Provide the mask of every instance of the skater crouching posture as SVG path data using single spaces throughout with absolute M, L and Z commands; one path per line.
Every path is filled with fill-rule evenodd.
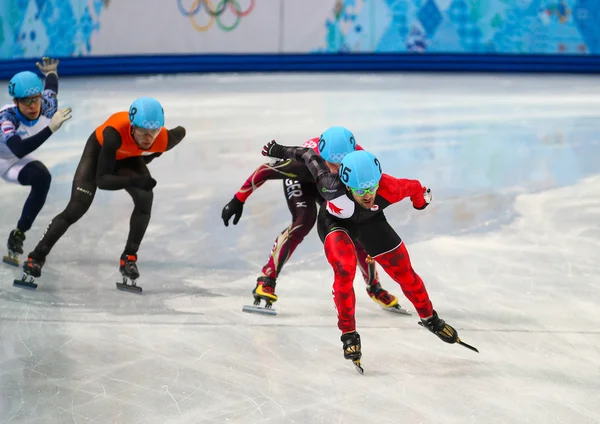
M 15 229 L 10 232 L 7 243 L 8 255 L 3 257 L 3 262 L 15 266 L 19 266 L 18 256 L 23 253 L 23 243 L 26 238 L 25 234 L 31 227 L 45 203 L 51 182 L 51 174 L 44 164 L 32 157 L 31 153 L 37 149 L 70 118 L 71 108 L 57 110 L 58 76 L 57 72 L 58 60 L 43 58 L 41 63 L 36 64 L 45 77 L 45 84 L 35 73 L 28 71 L 19 72 L 9 81 L 8 92 L 13 99 L 13 103 L 0 108 L 0 176 L 7 182 L 31 187 Z
M 408 197 L 412 200 L 414 209 L 424 210 L 431 201 L 431 192 L 417 180 L 398 179 L 382 173 L 379 160 L 367 151 L 355 151 L 345 156 L 337 173 L 331 173 L 323 159 L 312 149 L 281 146 L 272 141 L 263 147 L 263 155 L 282 159 L 289 158 L 303 160 L 317 182 L 318 191 L 326 202 L 326 208 L 321 208 L 316 226 L 324 245 L 325 254 L 334 272 L 333 294 L 338 316 L 338 327 L 342 333 L 341 339 L 345 358 L 353 361 L 360 372 L 361 344 L 360 337 L 356 330 L 353 282 L 356 270 L 354 241 L 359 241 L 367 252 L 401 288 L 403 292 L 414 306 L 421 320 L 420 324 L 448 343 L 459 343 L 475 350 L 461 341 L 455 329 L 440 318 L 433 308 L 423 281 L 414 270 L 404 243 L 386 220 L 383 209 Z
M 124 284 L 117 287 L 127 290 L 140 291 L 134 282 L 140 276 L 136 263 L 138 250 L 149 222 L 153 200 L 153 192 L 156 182 L 150 175 L 147 164 L 160 155 L 176 146 L 185 136 L 185 129 L 180 126 L 168 131 L 164 126 L 164 112 L 162 106 L 156 99 L 144 97 L 134 101 L 129 110 L 115 113 L 91 134 L 86 144 L 73 181 L 71 198 L 65 209 L 51 221 L 44 235 L 23 265 L 24 274 L 21 282 L 15 279 L 15 284 L 35 289 L 32 277 L 40 277 L 42 267 L 52 248 L 72 224 L 78 221 L 87 211 L 92 203 L 96 189 L 111 190 L 126 190 L 133 199 L 134 207 L 131 217 L 128 239 L 120 259 L 120 271 L 124 278 Z M 133 287 L 126 284 L 126 279 L 134 280 Z
M 324 200 L 318 193 L 314 178 L 302 161 L 289 159 L 261 165 L 252 173 L 227 205 L 222 209 L 222 216 L 225 226 L 229 225 L 230 218 L 235 217 L 232 224 L 236 225 L 241 217 L 244 203 L 254 191 L 269 180 L 283 180 L 283 192 L 292 217 L 292 223 L 281 232 L 275 241 L 267 262 L 263 267 L 252 293 L 255 299 L 255 307 L 245 307 L 244 310 L 249 312 L 270 313 L 273 302 L 279 300 L 275 292 L 276 281 L 284 266 L 298 246 L 314 227 L 317 219 L 317 205 L 321 206 Z M 344 127 L 329 127 L 320 136 L 306 141 L 302 147 L 312 148 L 324 159 L 331 172 L 336 172 L 342 160 L 348 153 L 362 149 L 356 142 L 353 133 Z M 384 309 L 402 313 L 407 312 L 399 306 L 397 297 L 389 293 L 381 286 L 374 262 L 367 262 L 368 255 L 359 243 L 356 243 L 356 258 L 365 282 L 367 294 Z M 266 302 L 265 309 L 258 306 L 262 299 Z

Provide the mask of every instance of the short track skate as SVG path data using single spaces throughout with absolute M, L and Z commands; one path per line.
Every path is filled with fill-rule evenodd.
M 137 285 L 136 280 L 132 279 L 130 283 L 128 283 L 129 279 L 123 275 L 122 279 L 122 283 L 117 282 L 116 287 L 118 290 L 125 291 L 133 293 L 140 294 L 142 293 L 142 287 Z
M 394 313 L 404 315 L 412 316 L 412 313 L 409 311 L 403 308 L 398 304 L 392 307 L 383 307 L 381 308 L 392 313 Z
M 26 289 L 35 290 L 38 286 L 34 281 L 34 277 L 24 272 L 22 275 L 21 279 L 15 279 L 13 282 L 13 286 L 22 288 Z
M 259 297 L 255 297 L 254 305 L 243 305 L 243 312 L 253 313 L 257 313 L 265 315 L 275 315 L 277 314 L 276 310 L 272 308 L 273 302 L 269 301 L 270 300 L 265 300 L 265 307 L 260 306 L 261 300 L 264 300 Z
M 142 288 L 136 284 L 140 274 L 136 263 L 137 259 L 137 255 L 133 254 L 127 254 L 123 253 L 120 259 L 120 264 L 119 271 L 122 276 L 122 283 L 117 282 L 116 286 L 118 290 L 125 291 L 138 294 L 142 294 Z
M 7 256 L 6 254 L 2 259 L 4 263 L 5 263 L 12 266 L 18 267 L 20 266 L 19 255 L 18 253 L 13 251 L 9 251 Z

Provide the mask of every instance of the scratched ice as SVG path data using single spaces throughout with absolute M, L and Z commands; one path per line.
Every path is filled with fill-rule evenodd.
M 600 88 L 595 77 L 412 75 L 249 75 L 66 79 L 61 82 L 60 101 L 74 108 L 74 119 L 36 153 L 55 175 L 48 202 L 26 240 L 26 251 L 31 250 L 51 218 L 65 208 L 74 171 L 87 135 L 113 111 L 124 110 L 137 95 L 154 95 L 163 102 L 169 127 L 182 124 L 189 130 L 185 142 L 150 165 L 157 180 L 152 220 L 139 255 L 143 296 L 116 291 L 118 261 L 125 239 L 132 203 L 125 192 L 99 192 L 89 213 L 69 230 L 49 257 L 37 292 L 12 287 L 19 270 L 0 266 L 0 423 L 509 423 L 595 423 L 600 421 L 600 283 L 599 276 L 600 212 Z M 457 328 L 464 340 L 480 348 L 481 354 L 445 344 L 418 326 L 416 317 L 395 316 L 378 308 L 366 295 L 362 281 L 356 280 L 358 329 L 363 339 L 363 377 L 343 358 L 331 295 L 332 275 L 315 232 L 306 237 L 279 279 L 276 317 L 244 314 L 241 306 L 250 303 L 254 281 L 278 233 L 290 223 L 280 181 L 268 183 L 248 200 L 240 224 L 225 229 L 220 219 L 221 209 L 258 163 L 262 144 L 274 138 L 287 145 L 301 143 L 331 125 L 346 125 L 353 130 L 359 143 L 380 156 L 385 171 L 395 176 L 420 179 L 433 189 L 434 201 L 426 211 L 416 211 L 405 203 L 388 208 L 387 217 L 404 239 L 440 315 Z M 14 226 L 27 190 L 0 182 L 0 229 L 3 238 Z M 383 285 L 412 310 L 396 284 L 383 274 Z

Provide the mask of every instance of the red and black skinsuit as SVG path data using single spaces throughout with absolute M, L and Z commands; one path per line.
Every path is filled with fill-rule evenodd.
M 275 241 L 268 260 L 262 269 L 262 274 L 258 282 L 259 286 L 263 281 L 275 281 L 279 275 L 283 267 L 298 246 L 314 226 L 317 219 L 317 205 L 322 205 L 324 201 L 318 192 L 315 180 L 303 161 L 287 159 L 261 165 L 253 172 L 235 195 L 234 199 L 224 207 L 222 217 L 226 226 L 230 217 L 235 214 L 234 225 L 238 222 L 241 215 L 242 205 L 253 192 L 268 180 L 283 179 L 283 189 L 287 204 L 292 216 L 292 224 L 282 231 Z M 397 298 L 381 288 L 374 263 L 369 266 L 367 252 L 358 243 L 352 254 L 355 269 L 357 262 L 367 286 L 367 292 L 375 301 L 386 307 L 397 305 Z M 319 137 L 306 141 L 302 146 L 312 149 L 318 154 L 318 145 Z M 272 300 L 277 300 L 273 290 Z M 363 149 L 357 145 L 357 150 Z M 268 292 L 269 288 L 263 287 Z
M 268 156 L 290 158 L 302 161 L 315 179 L 318 192 L 327 203 L 320 209 L 317 226 L 319 235 L 324 244 L 325 254 L 334 271 L 333 295 L 338 315 L 338 326 L 343 334 L 356 331 L 355 312 L 355 296 L 352 283 L 356 272 L 356 263 L 354 256 L 356 243 L 362 245 L 366 251 L 400 286 L 406 296 L 414 306 L 421 318 L 427 319 L 434 314 L 432 304 L 422 280 L 412 267 L 408 253 L 400 237 L 388 223 L 383 211 L 387 207 L 409 197 L 416 209 L 424 209 L 428 204 L 425 198 L 426 189 L 418 180 L 398 179 L 383 173 L 376 196 L 374 206 L 370 209 L 366 209 L 356 203 L 337 173 L 331 173 L 324 160 L 311 149 L 302 147 L 291 147 L 277 146 L 278 152 Z

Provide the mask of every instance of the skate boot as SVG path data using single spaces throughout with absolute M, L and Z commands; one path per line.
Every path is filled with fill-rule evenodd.
M 272 315 L 276 315 L 276 310 L 272 308 L 272 304 L 279 298 L 275 294 L 276 279 L 266 276 L 258 277 L 256 286 L 253 290 L 252 293 L 254 297 L 254 306 L 245 305 L 243 309 L 244 312 L 252 312 Z M 261 308 L 260 304 L 261 300 L 265 300 L 265 306 Z
M 34 255 L 30 254 L 28 258 L 23 265 L 23 272 L 22 276 L 20 280 L 14 280 L 13 285 L 19 287 L 36 290 L 38 284 L 34 283 L 34 278 L 38 278 L 41 277 L 41 270 L 45 262 L 45 258 L 39 259 Z
M 450 344 L 458 343 L 474 351 L 478 352 L 477 349 L 461 341 L 455 329 L 443 320 L 439 318 L 437 313 L 434 309 L 432 316 L 426 319 L 422 318 L 419 324 L 427 329 L 436 335 L 443 341 Z
M 380 283 L 369 285 L 366 290 L 369 296 L 384 309 L 394 312 L 406 315 L 412 315 L 409 311 L 401 307 L 398 302 L 398 298 L 391 294 L 381 287 Z
M 363 374 L 364 371 L 360 364 L 360 360 L 362 356 L 361 347 L 361 342 L 360 335 L 355 331 L 342 334 L 341 339 L 343 346 L 344 358 L 352 361 L 356 368 L 359 373 Z
M 136 280 L 138 279 L 140 275 L 136 263 L 137 259 L 137 255 L 132 255 L 122 254 L 120 260 L 120 265 L 119 270 L 123 278 L 122 283 L 116 283 L 117 289 L 121 290 L 140 294 L 142 292 L 142 288 L 136 284 Z M 131 280 L 131 284 L 128 284 L 128 280 Z
M 7 243 L 8 255 L 3 257 L 3 262 L 10 265 L 15 266 L 20 266 L 18 255 L 23 254 L 23 243 L 26 237 L 24 233 L 18 229 L 15 229 L 10 232 Z

